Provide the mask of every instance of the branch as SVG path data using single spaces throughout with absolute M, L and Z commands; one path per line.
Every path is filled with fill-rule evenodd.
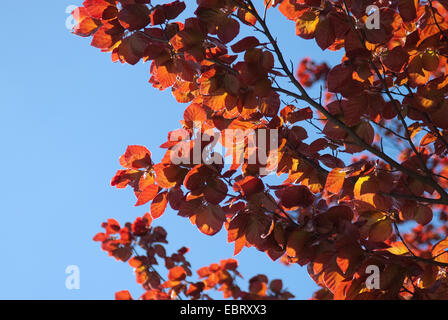
M 386 82 L 378 68 L 373 61 L 369 58 L 369 62 L 383 86 L 386 91 L 386 93 L 392 103 L 400 121 L 405 129 L 406 140 L 407 140 L 411 148 L 416 155 L 419 160 L 420 164 L 425 172 L 427 176 L 422 176 L 412 171 L 416 176 L 410 176 L 432 186 L 439 194 L 446 204 L 448 204 L 448 194 L 436 181 L 433 177 L 432 172 L 428 168 L 420 153 L 419 153 L 412 140 L 410 132 L 406 122 L 396 101 L 391 94 L 388 86 Z M 361 35 L 357 31 L 354 25 L 347 7 L 345 0 L 343 0 L 344 6 L 344 10 L 347 16 L 348 21 L 351 26 L 353 31 L 357 36 L 363 48 L 367 50 L 365 46 L 365 42 Z M 399 169 L 409 175 L 407 172 L 403 171 L 404 166 Z M 382 65 L 382 66 L 384 70 L 384 66 Z M 390 163 L 392 165 L 394 164 Z
M 433 6 L 432 0 L 428 0 L 429 5 L 431 9 L 433 18 L 435 23 L 441 34 L 444 40 L 448 43 L 448 38 L 445 34 L 443 29 L 441 27 L 437 20 L 436 15 L 436 11 L 434 7 Z
M 443 199 L 443 203 L 448 205 L 448 194 L 437 184 L 435 184 L 433 178 L 421 175 L 403 166 L 383 152 L 368 144 L 343 122 L 327 111 L 323 106 L 312 99 L 290 70 L 276 41 L 273 37 L 269 29 L 256 10 L 251 0 L 248 0 L 249 7 L 244 8 L 254 15 L 262 27 L 263 32 L 270 42 L 284 71 L 294 86 L 299 90 L 300 94 L 294 93 L 290 91 L 278 88 L 276 90 L 287 94 L 298 99 L 306 102 L 324 115 L 330 121 L 334 123 L 345 131 L 354 141 L 357 145 L 367 150 L 403 173 L 425 184 L 433 186 L 439 193 Z

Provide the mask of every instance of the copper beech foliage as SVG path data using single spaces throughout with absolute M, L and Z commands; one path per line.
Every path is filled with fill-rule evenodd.
M 310 276 L 322 288 L 312 296 L 316 299 L 448 299 L 447 209 L 448 205 L 448 69 L 448 0 L 382 0 L 285 0 L 281 1 L 207 0 L 188 1 L 193 16 L 176 21 L 186 7 L 183 1 L 155 4 L 148 0 L 87 0 L 73 14 L 77 22 L 74 34 L 92 38 L 92 46 L 111 53 L 112 60 L 133 65 L 142 60 L 150 62 L 150 84 L 161 90 L 170 89 L 176 101 L 186 105 L 181 129 L 169 132 L 165 156 L 157 164 L 144 146 L 129 146 L 119 162 L 123 167 L 111 181 L 118 188 L 132 187 L 135 192 L 137 205 L 147 205 L 151 212 L 122 228 L 113 219 L 103 225 L 107 231 L 95 237 L 112 256 L 128 262 L 136 269 L 137 279 L 147 291 L 142 298 L 155 299 L 172 298 L 181 294 L 193 298 L 206 298 L 204 291 L 218 286 L 227 298 L 291 298 L 277 279 L 269 284 L 265 275 L 251 279 L 248 292 L 244 292 L 234 283 L 237 262 L 231 259 L 199 270 L 200 282 L 188 282 L 190 266 L 184 257 L 186 248 L 169 257 L 162 246 L 166 233 L 160 228 L 150 228 L 150 221 L 161 216 L 169 205 L 180 216 L 187 218 L 203 233 L 212 236 L 224 228 L 237 253 L 252 246 L 285 264 L 307 266 Z M 273 187 L 260 172 L 263 163 L 248 163 L 248 153 L 240 150 L 248 140 L 228 142 L 225 149 L 243 154 L 243 163 L 234 162 L 229 170 L 216 163 L 176 164 L 171 161 L 174 148 L 182 143 L 185 158 L 197 147 L 215 157 L 221 157 L 205 147 L 213 141 L 199 141 L 193 133 L 194 123 L 200 122 L 201 132 L 249 129 L 256 133 L 263 129 L 278 129 L 279 146 L 267 146 L 266 154 L 279 153 L 279 162 L 276 172 L 283 182 Z M 343 51 L 341 63 L 332 67 L 305 57 L 294 71 L 269 26 L 269 16 L 277 9 L 288 19 L 295 22 L 297 36 L 314 42 L 325 52 Z M 380 268 L 380 289 L 366 288 L 366 267 L 374 264 Z M 367 25 L 370 4 L 379 7 L 380 29 L 371 29 Z M 168 280 L 162 282 L 153 269 L 157 255 L 169 270 Z M 311 97 L 307 90 L 314 85 L 322 86 L 320 97 Z M 128 292 L 118 292 L 116 298 L 131 298 Z M 137 246 L 144 248 L 143 256 L 133 252 Z
M 295 297 L 283 288 L 283 282 L 278 279 L 270 281 L 266 276 L 261 274 L 251 278 L 249 282 L 248 291 L 242 291 L 235 280 L 242 277 L 238 270 L 238 262 L 234 259 L 223 260 L 197 270 L 197 276 L 198 280 L 194 280 L 190 263 L 186 260 L 185 256 L 189 249 L 185 247 L 179 249 L 176 253 L 168 255 L 164 246 L 167 242 L 167 232 L 161 227 L 151 227 L 152 218 L 149 213 L 143 217 L 139 217 L 132 223 L 127 223 L 122 227 L 115 219 L 109 219 L 101 225 L 106 230 L 95 235 L 94 240 L 102 242 L 102 249 L 106 251 L 117 260 L 127 261 L 134 270 L 136 275 L 136 281 L 145 289 L 145 293 L 139 298 L 143 300 L 167 300 L 185 297 L 191 299 L 212 299 L 206 292 L 212 290 L 218 290 L 222 292 L 223 298 L 228 298 L 249 300 L 274 299 L 289 299 Z M 123 290 L 114 294 L 117 300 L 133 300 L 129 291 Z M 156 269 L 159 264 L 158 260 L 163 261 L 163 265 L 168 271 L 167 281 L 162 277 Z M 138 249 L 144 253 L 139 254 Z

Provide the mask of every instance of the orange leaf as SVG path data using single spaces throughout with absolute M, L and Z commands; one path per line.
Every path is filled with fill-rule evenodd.
M 345 180 L 346 172 L 342 171 L 340 168 L 334 168 L 328 175 L 326 180 L 325 189 L 330 192 L 336 194 L 338 194 L 341 190 L 343 186 Z
M 432 256 L 436 259 L 434 260 L 440 262 L 444 263 L 448 263 L 448 238 L 445 238 L 433 246 L 432 251 Z
M 133 299 L 129 291 L 127 290 L 123 290 L 115 293 L 115 299 L 118 300 L 133 300 Z
M 140 206 L 145 204 L 154 199 L 157 195 L 159 191 L 159 186 L 153 184 L 148 186 L 139 194 L 137 204 L 136 202 L 135 206 Z
M 151 153 L 145 146 L 132 145 L 127 147 L 125 154 L 120 157 L 119 161 L 122 166 L 126 168 L 133 169 L 137 169 L 149 167 L 151 164 Z
M 307 11 L 306 11 L 300 16 L 296 22 L 296 34 L 301 37 L 305 39 L 312 39 L 314 36 L 315 31 L 319 21 L 319 17 L 313 10 L 309 10 Z
M 204 105 L 205 105 L 214 111 L 218 111 L 222 110 L 226 108 L 229 110 L 233 109 L 236 105 L 237 101 L 237 98 L 231 95 L 222 89 L 219 89 L 211 95 L 205 96 L 204 97 L 204 102 L 203 100 Z
M 168 279 L 171 281 L 182 281 L 186 278 L 187 274 L 187 273 L 184 268 L 180 266 L 175 266 L 177 267 L 174 267 L 169 270 Z
M 151 216 L 155 219 L 159 218 L 163 214 L 166 209 L 168 203 L 167 196 L 168 192 L 165 191 L 157 195 L 154 199 L 151 204 L 150 210 L 151 212 Z

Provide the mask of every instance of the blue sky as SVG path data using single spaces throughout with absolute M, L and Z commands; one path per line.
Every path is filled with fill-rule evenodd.
M 128 289 L 137 297 L 141 292 L 130 267 L 109 257 L 91 237 L 100 230 L 100 223 L 111 217 L 121 222 L 132 221 L 148 208 L 134 208 L 135 199 L 131 190 L 118 190 L 110 187 L 110 179 L 119 168 L 118 159 L 128 145 L 139 144 L 147 146 L 152 151 L 155 161 L 163 155 L 158 146 L 165 141 L 167 132 L 178 127 L 185 105 L 177 104 L 169 91 L 160 93 L 149 85 L 149 63 L 132 66 L 111 63 L 109 55 L 89 46 L 90 40 L 72 35 L 65 27 L 66 7 L 73 4 L 79 5 L 82 1 L 9 1 L 3 3 L 0 13 L 3 43 L 0 53 L 2 64 L 0 75 L 0 135 L 2 179 L 0 186 L 0 225 L 2 229 L 0 279 L 0 299 L 113 299 L 115 291 Z M 169 210 L 154 224 L 164 226 L 168 232 L 169 252 L 184 246 L 191 247 L 188 256 L 194 269 L 233 256 L 233 244 L 227 244 L 224 230 L 214 237 L 203 236 L 188 220 Z M 273 262 L 265 255 L 252 248 L 244 250 L 237 258 L 240 262 L 240 270 L 247 280 L 256 274 L 265 273 L 271 278 L 282 278 L 298 299 L 308 299 L 316 288 L 305 269 L 298 266 L 287 267 Z M 319 61 L 325 60 L 331 64 L 337 63 L 340 57 L 324 58 L 320 49 L 311 41 L 304 41 L 294 35 L 294 26 L 273 9 L 269 22 L 287 56 L 297 63 L 301 57 L 310 56 Z M 67 290 L 65 286 L 67 265 L 79 265 L 81 278 L 80 290 Z

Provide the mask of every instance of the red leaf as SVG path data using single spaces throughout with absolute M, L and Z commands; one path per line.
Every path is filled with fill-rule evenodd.
M 118 14 L 118 18 L 122 26 L 126 29 L 132 31 L 144 28 L 146 26 L 150 23 L 150 11 L 148 7 L 144 4 L 129 4 L 124 7 Z
M 352 80 L 353 68 L 342 65 L 338 65 L 329 71 L 327 78 L 327 82 L 328 90 L 331 92 L 340 92 L 342 88 L 348 84 Z
M 417 14 L 416 3 L 418 3 L 418 1 L 414 0 L 399 0 L 398 3 L 398 8 L 400 15 L 405 22 L 410 22 L 416 19 L 417 18 Z
M 260 43 L 258 39 L 256 37 L 252 36 L 249 36 L 242 39 L 236 43 L 231 46 L 232 51 L 236 53 L 242 52 L 255 47 L 259 45 Z
M 276 195 L 281 199 L 281 204 L 286 208 L 291 209 L 299 206 L 303 207 L 307 207 L 311 205 L 314 201 L 315 197 L 310 191 L 308 187 L 301 185 L 289 185 L 281 189 L 276 191 Z
M 385 57 L 383 57 L 383 61 L 385 66 L 391 70 L 395 72 L 400 72 L 404 66 L 408 63 L 409 58 L 409 54 L 405 51 L 403 47 L 399 46 L 396 46 L 396 47 L 386 53 Z
M 289 123 L 293 124 L 299 121 L 301 121 L 314 118 L 313 117 L 313 112 L 311 108 L 309 107 L 305 107 L 307 108 L 304 108 L 294 112 L 288 114 L 287 118 Z
M 186 9 L 186 4 L 182 1 L 177 0 L 170 3 L 162 5 L 166 20 L 170 20 L 174 19 L 177 17 Z
M 197 226 L 200 231 L 205 234 L 210 236 L 214 235 L 220 231 L 225 220 L 225 215 L 221 207 L 216 206 L 212 205 L 203 206 L 198 209 L 196 214 L 190 217 L 190 221 Z
M 226 198 L 228 189 L 227 185 L 221 180 L 215 180 L 210 183 L 207 186 L 204 191 L 204 196 L 206 200 L 210 203 L 214 204 L 218 204 Z
M 431 208 L 427 206 L 419 205 L 416 210 L 415 215 L 415 219 L 419 224 L 424 225 L 430 223 L 433 217 L 433 213 Z
M 331 46 L 335 41 L 336 37 L 334 33 L 334 29 L 331 23 L 331 20 L 327 18 L 322 18 L 324 19 L 320 19 L 315 31 L 315 35 L 316 41 L 319 46 L 322 50 L 324 50 Z
M 226 20 L 225 24 L 223 24 L 219 26 L 217 36 L 218 34 L 219 39 L 225 43 L 227 43 L 233 40 L 238 34 L 240 30 L 240 24 L 234 19 L 230 18 Z
M 237 192 L 241 192 L 243 196 L 247 197 L 255 193 L 262 192 L 264 191 L 264 185 L 261 179 L 252 176 L 248 176 L 238 181 L 234 184 L 234 190 Z

